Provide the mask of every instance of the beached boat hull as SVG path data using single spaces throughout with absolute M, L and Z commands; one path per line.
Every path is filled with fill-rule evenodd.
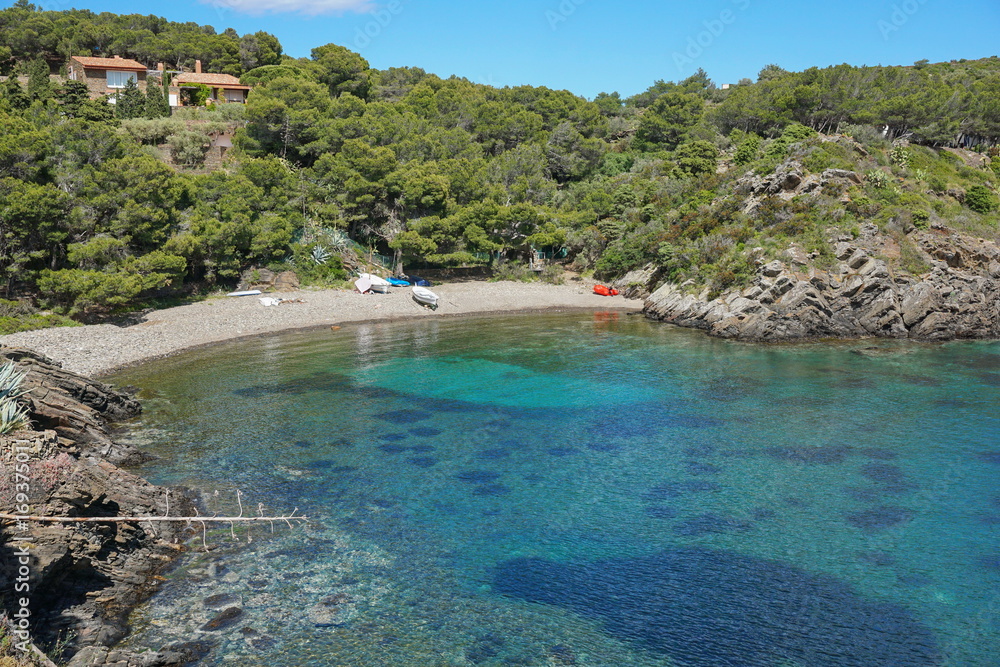
M 414 286 L 412 289 L 414 300 L 421 304 L 429 307 L 435 310 L 438 306 L 439 298 L 437 294 L 424 287 L 418 286 Z
M 378 276 L 372 274 L 362 273 L 356 283 L 357 286 L 360 281 L 363 285 L 366 281 L 368 284 L 368 290 L 364 290 L 385 294 L 388 293 L 390 285 L 386 280 Z

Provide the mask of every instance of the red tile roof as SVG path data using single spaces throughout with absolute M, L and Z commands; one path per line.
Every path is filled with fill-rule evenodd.
M 186 83 L 197 83 L 229 89 L 233 89 L 250 90 L 250 86 L 242 85 L 238 78 L 228 74 L 208 73 L 182 73 L 175 76 L 172 80 L 173 85 L 180 85 Z
M 78 62 L 86 68 L 121 70 L 139 70 L 146 71 L 147 67 L 136 61 L 131 59 L 119 58 L 110 58 L 73 56 L 72 59 Z

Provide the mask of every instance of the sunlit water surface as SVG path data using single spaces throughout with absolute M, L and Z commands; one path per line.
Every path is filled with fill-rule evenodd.
M 205 665 L 801 665 L 1000 665 L 1000 344 L 967 342 L 936 345 L 874 341 L 777 346 L 729 343 L 624 314 L 562 314 L 367 325 L 265 338 L 193 352 L 122 373 L 113 380 L 142 388 L 146 411 L 130 438 L 161 458 L 138 470 L 156 483 L 184 485 L 207 493 L 209 511 L 234 512 L 237 488 L 250 508 L 262 501 L 271 514 L 297 509 L 311 518 L 305 526 L 245 529 L 208 531 L 209 552 L 194 550 L 134 618 L 129 646 L 156 649 L 169 642 L 199 642 Z

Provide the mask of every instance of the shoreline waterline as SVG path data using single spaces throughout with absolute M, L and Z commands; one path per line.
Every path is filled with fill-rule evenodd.
M 639 312 L 643 301 L 594 295 L 589 284 L 554 285 L 535 283 L 469 281 L 443 284 L 434 288 L 441 298 L 441 308 L 432 311 L 414 302 L 409 289 L 401 288 L 384 295 L 364 295 L 344 290 L 305 290 L 268 295 L 289 301 L 274 307 L 264 307 L 256 297 L 221 297 L 151 312 L 143 316 L 139 322 L 126 326 L 102 324 L 34 330 L 0 337 L 0 345 L 27 347 L 62 363 L 67 370 L 86 375 L 104 376 L 129 367 L 214 344 L 255 338 L 259 336 L 369 323 L 435 318 L 540 312 L 595 311 Z

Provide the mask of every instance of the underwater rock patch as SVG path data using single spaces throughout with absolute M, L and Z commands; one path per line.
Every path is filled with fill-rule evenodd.
M 673 482 L 666 482 L 653 487 L 643 494 L 642 498 L 647 501 L 660 501 L 678 498 L 688 493 L 712 493 L 720 491 L 722 487 L 713 482 L 698 480 L 689 480 L 691 481 Z
M 694 476 L 709 475 L 715 475 L 722 472 L 722 468 L 712 464 L 699 461 L 686 461 L 685 465 L 687 473 Z
M 241 600 L 240 596 L 228 593 L 222 593 L 209 596 L 203 600 L 204 606 L 214 609 L 219 609 L 228 605 L 239 604 Z
M 376 415 L 376 418 L 394 424 L 409 424 L 429 419 L 433 416 L 428 412 L 411 409 L 403 409 L 383 413 Z
M 422 426 L 409 429 L 409 433 L 418 437 L 433 437 L 441 434 L 443 432 L 438 429 L 430 427 L 424 427 Z
M 715 445 L 707 444 L 703 444 L 685 448 L 682 453 L 691 458 L 695 458 L 708 457 L 714 455 L 718 449 Z
M 894 506 L 879 506 L 859 512 L 848 514 L 846 518 L 849 524 L 869 534 L 883 531 L 912 520 L 913 512 L 905 508 Z
M 828 667 L 920 667 L 936 664 L 940 656 L 932 633 L 901 606 L 866 600 L 845 583 L 828 575 L 812 573 L 786 564 L 725 551 L 691 547 L 638 557 L 563 563 L 534 558 L 518 558 L 500 564 L 494 572 L 494 591 L 509 597 L 562 607 L 602 622 L 607 633 L 620 640 L 666 656 L 684 665 L 735 665 L 761 667 L 790 662 Z
M 243 614 L 242 608 L 233 606 L 225 609 L 199 628 L 203 631 L 221 631 L 235 624 Z
M 502 476 L 500 472 L 485 470 L 470 470 L 461 472 L 455 475 L 458 480 L 469 483 L 487 483 L 494 482 Z
M 763 450 L 766 455 L 777 460 L 815 465 L 830 465 L 843 463 L 851 452 L 851 447 L 844 445 L 825 445 L 821 446 L 792 446 L 767 448 Z
M 477 486 L 472 490 L 473 495 L 482 496 L 491 496 L 506 495 L 510 493 L 510 489 L 502 484 L 482 484 L 484 485 Z
M 407 459 L 407 462 L 417 467 L 424 468 L 428 468 L 432 467 L 438 463 L 438 459 L 431 457 L 414 457 Z

